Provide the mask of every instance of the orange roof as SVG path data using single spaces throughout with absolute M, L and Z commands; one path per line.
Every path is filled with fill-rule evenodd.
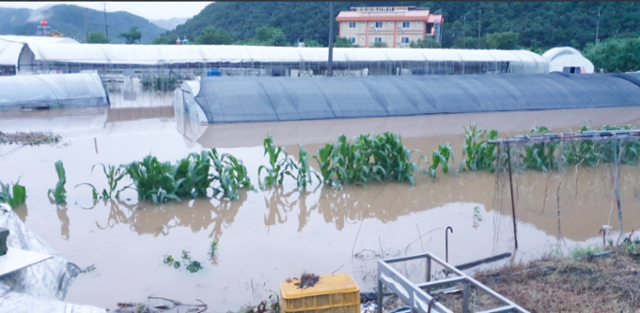
M 410 10 L 408 11 L 382 12 L 371 12 L 349 11 L 341 11 L 337 17 L 336 20 L 340 22 L 343 21 L 395 21 L 399 20 L 408 21 L 427 21 L 430 16 L 429 10 Z
M 428 23 L 442 23 L 443 17 L 442 19 L 442 15 L 430 15 L 428 19 Z

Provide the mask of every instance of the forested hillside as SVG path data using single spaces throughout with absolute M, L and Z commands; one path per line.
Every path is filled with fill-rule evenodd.
M 537 51 L 543 51 L 556 46 L 572 46 L 581 50 L 590 42 L 595 42 L 596 27 L 598 22 L 598 9 L 601 10 L 599 33 L 599 39 L 640 37 L 640 3 L 636 2 L 395 2 L 390 5 L 412 5 L 430 8 L 432 12 L 440 11 L 444 16 L 443 47 L 491 48 L 491 42 L 502 38 L 487 38 L 486 35 L 498 33 L 511 32 L 515 34 L 504 40 L 516 42 L 512 48 L 527 48 Z M 322 45 L 327 45 L 328 31 L 329 6 L 327 2 L 217 2 L 211 4 L 183 25 L 179 25 L 175 30 L 164 34 L 156 43 L 169 43 L 180 37 L 186 36 L 192 41 L 198 38 L 206 27 L 210 27 L 228 32 L 235 40 L 244 41 L 256 37 L 256 29 L 261 26 L 269 26 L 281 30 L 289 44 L 294 44 L 297 40 L 312 39 L 316 40 Z M 336 2 L 334 15 L 353 6 L 378 6 L 382 3 L 354 2 Z M 478 41 L 478 30 L 481 37 Z
M 50 26 L 55 30 L 63 33 L 65 37 L 71 37 L 80 42 L 84 42 L 86 38 L 85 29 L 85 8 L 74 5 L 55 5 L 43 10 L 0 8 L 0 35 L 33 35 L 42 18 L 46 19 Z M 133 26 L 137 26 L 142 35 L 140 43 L 149 43 L 166 30 L 139 16 L 127 12 L 120 11 L 116 12 L 107 12 L 109 39 L 112 43 L 123 43 L 124 39 L 117 36 L 122 33 L 126 33 Z M 87 32 L 100 32 L 105 33 L 105 21 L 103 12 L 87 8 Z

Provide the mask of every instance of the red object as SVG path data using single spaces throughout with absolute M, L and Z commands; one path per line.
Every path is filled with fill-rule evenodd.
M 46 20 L 44 19 L 43 19 L 40 24 L 40 26 L 44 26 L 42 27 L 48 26 L 48 24 Z

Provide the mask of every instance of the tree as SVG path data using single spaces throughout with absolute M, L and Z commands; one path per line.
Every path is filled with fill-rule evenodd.
M 164 36 L 162 36 L 155 39 L 151 42 L 151 44 L 156 45 L 166 45 L 175 44 L 175 40 L 169 39 L 171 38 Z
M 478 44 L 478 40 L 477 38 L 469 37 L 459 37 L 455 39 L 453 43 L 452 48 L 463 49 L 473 49 L 477 48 Z
M 334 42 L 334 47 L 341 48 L 354 48 L 358 47 L 358 45 L 354 45 L 348 38 L 342 37 L 337 37 L 335 43 Z
M 386 48 L 388 47 L 387 43 L 383 42 L 376 42 L 375 44 L 374 42 L 373 48 Z
M 418 40 L 414 42 L 410 42 L 410 48 L 441 48 L 441 43 L 434 40 L 427 39 L 423 40 L 419 39 Z
M 101 44 L 105 43 L 109 43 L 109 42 L 104 33 L 100 32 L 90 32 L 88 40 L 88 43 Z
M 271 46 L 286 46 L 288 45 L 287 38 L 283 32 L 279 30 L 273 34 L 271 41 Z
M 229 45 L 234 43 L 237 40 L 229 34 L 229 33 L 222 29 L 211 27 L 206 27 L 196 41 L 200 44 L 209 45 Z
M 118 37 L 120 38 L 124 38 L 126 44 L 132 44 L 136 42 L 139 42 L 142 36 L 141 32 L 139 31 L 137 26 L 131 26 L 130 30 L 128 32 L 119 34 Z
M 582 54 L 593 63 L 596 69 L 603 69 L 607 72 L 628 72 L 640 70 L 640 38 L 627 38 L 623 39 L 609 39 L 595 45 L 592 43 L 587 44 Z
M 316 40 L 312 39 L 308 38 L 309 39 L 305 39 L 304 42 L 305 47 L 324 47 Z
M 503 32 L 488 34 L 484 36 L 483 41 L 487 49 L 492 49 L 509 50 L 518 48 L 519 33 L 515 33 L 510 31 L 506 32 Z

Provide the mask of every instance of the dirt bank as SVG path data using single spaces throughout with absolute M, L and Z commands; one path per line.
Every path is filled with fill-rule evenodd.
M 640 260 L 638 252 L 640 245 L 640 241 L 628 241 L 615 248 L 608 247 L 614 251 L 608 256 L 590 258 L 582 253 L 573 253 L 572 257 L 561 257 L 547 256 L 539 260 L 524 264 L 514 265 L 475 275 L 478 280 L 531 312 L 636 312 L 640 307 Z

